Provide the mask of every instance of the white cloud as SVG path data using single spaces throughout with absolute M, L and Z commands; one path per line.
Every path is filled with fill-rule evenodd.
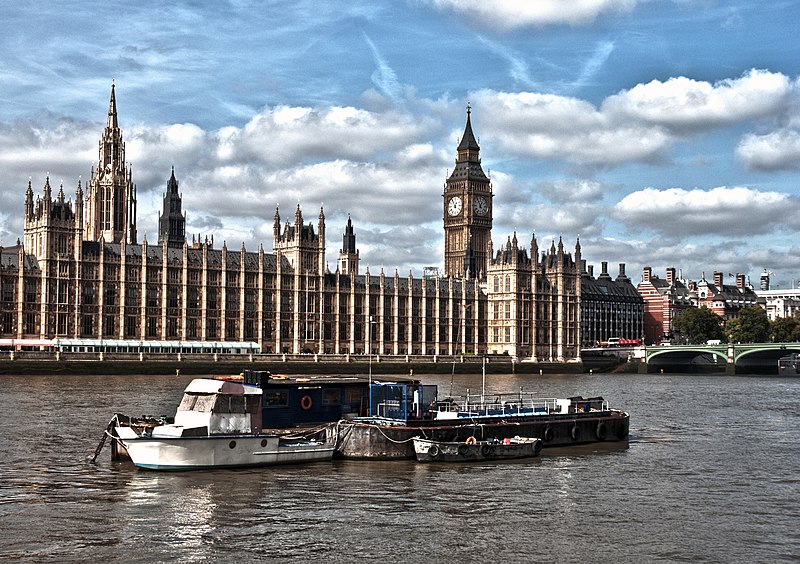
M 783 170 L 800 168 L 800 132 L 788 129 L 783 129 L 763 135 L 748 134 L 743 137 L 736 149 L 737 156 L 751 169 L 764 170 Z
M 775 229 L 800 227 L 800 220 L 793 217 L 798 204 L 797 197 L 784 193 L 761 191 L 745 187 L 718 187 L 707 190 L 674 188 L 665 189 L 647 188 L 629 194 L 617 203 L 614 209 L 614 216 L 635 231 L 648 230 L 683 239 L 688 237 L 709 235 L 728 237 L 771 233 Z
M 591 103 L 575 98 L 527 92 L 513 93 L 482 90 L 473 95 L 482 119 L 493 127 L 485 132 L 484 138 L 497 141 L 507 152 L 545 159 L 562 159 L 572 163 L 603 166 L 611 166 L 629 162 L 645 162 L 659 160 L 671 145 L 672 138 L 659 127 L 638 124 L 629 120 L 614 121 L 595 108 Z
M 736 79 L 726 79 L 713 84 L 684 77 L 675 77 L 663 82 L 656 80 L 619 93 L 606 99 L 602 106 L 602 111 L 610 115 L 621 114 L 621 119 L 634 119 L 646 123 L 668 127 L 674 130 L 691 132 L 739 122 L 749 119 L 778 115 L 786 109 L 791 89 L 790 79 L 783 74 L 753 69 Z
M 478 2 L 470 0 L 428 0 L 440 10 L 448 10 L 464 16 L 481 25 L 487 25 L 504 31 L 523 27 L 555 25 L 561 24 L 576 25 L 591 23 L 599 17 L 611 13 L 623 13 L 632 11 L 637 5 L 637 0 L 571 0 L 567 2 L 560 0 L 483 0 Z

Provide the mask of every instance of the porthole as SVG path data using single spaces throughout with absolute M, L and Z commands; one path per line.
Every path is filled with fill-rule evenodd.
M 236 442 L 237 441 L 234 440 L 230 441 L 229 446 L 230 449 L 234 449 L 236 446 Z

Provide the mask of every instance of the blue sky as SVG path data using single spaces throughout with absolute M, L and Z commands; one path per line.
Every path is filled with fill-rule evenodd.
M 763 268 L 774 273 L 773 284 L 786 288 L 800 282 L 800 185 L 800 43 L 796 39 L 799 1 L 631 0 L 481 0 L 398 0 L 383 2 L 322 2 L 139 2 L 128 5 L 104 2 L 4 3 L 0 32 L 0 243 L 10 245 L 22 236 L 22 210 L 29 176 L 38 195 L 47 175 L 73 199 L 78 178 L 88 179 L 106 114 L 112 78 L 116 85 L 119 119 L 138 191 L 138 234 L 155 242 L 161 199 L 173 165 L 183 194 L 189 233 L 250 250 L 271 249 L 273 216 L 277 205 L 285 222 L 300 203 L 306 220 L 315 222 L 322 204 L 326 212 L 328 259 L 333 268 L 348 214 L 352 216 L 364 268 L 420 275 L 424 266 L 442 265 L 442 189 L 463 130 L 467 100 L 473 105 L 472 121 L 495 192 L 493 239 L 496 247 L 515 233 L 526 245 L 534 231 L 541 247 L 562 236 L 569 247 L 580 237 L 583 255 L 598 273 L 604 260 L 613 276 L 622 262 L 635 284 L 646 264 L 663 277 L 665 267 L 676 267 L 685 278 L 696 280 L 715 271 L 748 274 L 755 285 Z

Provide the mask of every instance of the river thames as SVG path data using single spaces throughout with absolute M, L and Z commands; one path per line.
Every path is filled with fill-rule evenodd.
M 486 393 L 525 389 L 544 397 L 601 396 L 632 415 L 628 443 L 557 451 L 545 449 L 541 458 L 518 462 L 438 465 L 425 465 L 412 462 L 337 461 L 307 465 L 207 472 L 159 473 L 137 470 L 127 463 L 111 462 L 108 445 L 94 466 L 88 462 L 112 413 L 173 415 L 189 376 L 0 376 L 0 558 L 40 561 L 226 562 L 233 561 L 352 562 L 356 561 L 531 562 L 734 562 L 797 561 L 800 556 L 800 378 L 699 375 L 567 375 L 489 375 L 486 380 Z M 481 393 L 481 376 L 456 375 L 452 393 Z M 448 394 L 451 376 L 417 376 Z

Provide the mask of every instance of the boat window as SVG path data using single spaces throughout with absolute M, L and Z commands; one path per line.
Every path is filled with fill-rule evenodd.
M 213 394 L 205 394 L 203 395 L 198 395 L 196 401 L 193 411 L 204 412 L 211 412 L 216 400 L 217 395 Z
M 179 406 L 177 411 L 190 411 L 194 409 L 195 403 L 197 398 L 196 394 L 185 393 Z
M 356 388 L 352 387 L 346 389 L 346 403 L 353 405 L 359 405 L 361 402 L 363 393 L 361 388 Z
M 286 390 L 268 390 L 264 392 L 264 405 L 271 407 L 280 407 L 288 405 L 288 394 Z
M 238 414 L 245 413 L 245 396 L 241 395 L 240 396 L 230 396 L 230 413 L 236 413 Z
M 324 389 L 323 391 L 322 406 L 333 406 L 340 405 L 341 393 L 339 388 L 331 388 L 329 389 Z
M 230 413 L 231 409 L 230 402 L 231 396 L 225 395 L 217 395 L 213 410 L 216 413 Z

